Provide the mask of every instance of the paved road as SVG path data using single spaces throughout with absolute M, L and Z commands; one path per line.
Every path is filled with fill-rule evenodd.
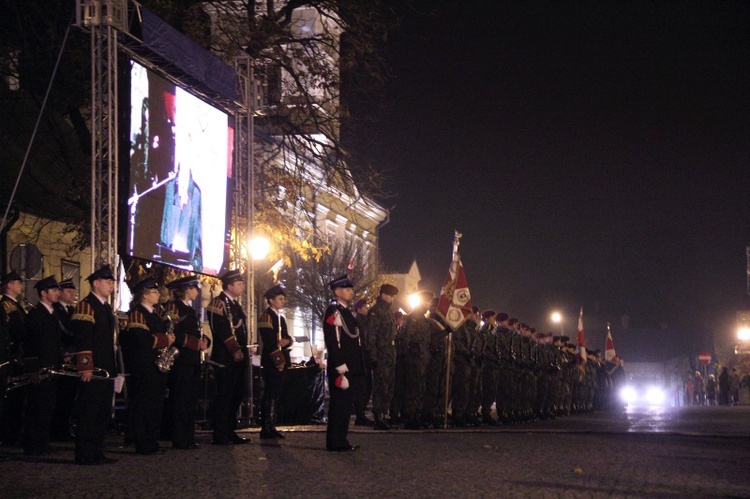
M 0 497 L 358 497 L 687 497 L 750 497 L 750 407 L 714 407 L 663 411 L 648 410 L 574 417 L 494 429 L 415 432 L 401 430 L 387 433 L 353 429 L 350 441 L 363 446 L 358 452 L 341 454 L 324 452 L 324 427 L 307 427 L 288 430 L 288 438 L 277 445 L 261 445 L 255 431 L 249 431 L 253 444 L 227 448 L 208 445 L 209 434 L 199 436 L 203 447 L 194 451 L 169 450 L 156 456 L 138 456 L 129 449 L 117 448 L 118 436 L 112 435 L 109 455 L 120 459 L 116 464 L 86 468 L 72 464 L 72 444 L 54 444 L 55 453 L 44 459 L 24 458 L 18 448 L 0 448 L 7 461 L 0 463 Z

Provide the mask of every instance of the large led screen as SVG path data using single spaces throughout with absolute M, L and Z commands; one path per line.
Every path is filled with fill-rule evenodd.
M 233 131 L 227 114 L 133 61 L 130 73 L 130 182 L 128 194 L 127 253 L 132 256 L 164 263 L 183 269 L 214 275 L 221 273 L 226 259 L 228 180 L 231 176 Z

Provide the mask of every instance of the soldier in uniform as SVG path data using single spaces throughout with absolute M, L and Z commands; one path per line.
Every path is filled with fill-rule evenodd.
M 406 318 L 403 328 L 404 362 L 403 411 L 403 416 L 406 420 L 405 425 L 408 429 L 419 429 L 424 427 L 421 418 L 421 411 L 423 406 L 425 390 L 425 375 L 430 356 L 430 343 L 431 339 L 429 323 L 425 315 L 435 295 L 428 291 L 423 291 L 418 294 L 420 300 L 418 304 Z
M 372 370 L 373 382 L 373 389 L 372 404 L 375 421 L 374 428 L 378 430 L 388 430 L 392 429 L 385 419 L 393 397 L 394 390 L 396 359 L 395 341 L 397 332 L 396 320 L 391 309 L 395 297 L 400 290 L 391 284 L 384 284 L 380 287 L 378 299 L 368 314 L 367 349 Z
M 473 360 L 471 346 L 477 331 L 477 323 L 478 319 L 476 312 L 472 311 L 461 326 L 452 334 L 452 369 L 451 398 L 452 424 L 457 427 L 466 426 L 475 410 L 467 411 L 470 393 L 470 377 Z
M 210 359 L 225 366 L 216 371 L 216 393 L 214 401 L 214 414 L 213 445 L 249 444 L 249 439 L 236 435 L 237 421 L 236 415 L 243 398 L 247 376 L 248 360 L 246 315 L 237 300 L 245 291 L 245 281 L 239 270 L 229 270 L 221 276 L 223 291 L 212 300 L 207 308 L 208 320 L 212 330 L 214 344 Z
M 12 271 L 3 276 L 1 284 L 3 294 L 0 303 L 2 307 L 6 331 L 9 339 L 10 375 L 15 376 L 23 373 L 22 366 L 25 330 L 26 310 L 20 300 L 24 285 L 18 272 Z M 22 433 L 23 421 L 23 414 L 27 393 L 27 387 L 22 387 L 9 392 L 6 396 L 2 425 L 2 441 L 7 445 L 15 445 L 18 438 Z
M 495 319 L 498 326 L 496 331 L 498 356 L 500 360 L 500 366 L 498 374 L 496 404 L 498 419 L 505 424 L 508 424 L 511 420 L 513 393 L 514 388 L 513 383 L 513 356 L 512 351 L 513 333 L 509 326 L 509 314 L 502 312 L 496 314 Z
M 61 291 L 58 302 L 52 304 L 60 324 L 61 359 L 64 364 L 71 364 L 75 354 L 75 337 L 72 326 L 72 317 L 75 311 L 76 289 L 72 279 L 68 278 L 59 282 Z M 52 438 L 56 440 L 70 440 L 69 423 L 75 401 L 77 386 L 77 381 L 74 377 L 62 376 L 57 381 L 57 388 L 56 407 L 52 422 Z
M 422 422 L 436 428 L 442 428 L 444 419 L 446 382 L 447 360 L 447 338 L 451 331 L 449 327 L 437 313 L 438 298 L 433 298 L 427 318 L 430 331 L 429 359 L 425 373 L 425 395 L 422 410 Z
M 27 314 L 25 342 L 25 359 L 24 364 L 27 372 L 38 371 L 43 368 L 59 369 L 60 341 L 60 323 L 54 311 L 53 305 L 58 301 L 60 294 L 60 286 L 52 275 L 41 280 L 35 285 L 39 298 L 39 303 Z M 24 451 L 26 455 L 39 456 L 49 452 L 50 427 L 55 406 L 57 380 L 52 378 L 32 384 L 28 396 L 24 429 Z
M 195 441 L 195 416 L 201 377 L 201 353 L 209 347 L 208 339 L 203 336 L 199 316 L 192 303 L 200 296 L 200 282 L 196 276 L 187 276 L 171 282 L 166 286 L 174 293 L 174 299 L 167 304 L 167 314 L 173 324 L 175 340 L 174 345 L 180 351 L 169 374 L 169 392 L 171 400 L 172 420 L 171 437 L 173 448 L 186 450 L 200 448 Z
M 156 308 L 160 298 L 159 285 L 152 277 L 140 281 L 133 286 L 133 300 L 130 307 L 127 329 L 120 335 L 119 340 L 123 350 L 125 365 L 130 376 L 128 380 L 129 390 L 129 409 L 136 452 L 140 454 L 153 454 L 159 451 L 158 441 L 167 379 L 167 374 L 160 371 L 156 365 L 161 349 L 170 347 L 174 343 L 175 337 L 173 333 L 167 332 L 165 321 Z
M 293 340 L 289 334 L 286 319 L 280 314 L 286 302 L 284 288 L 278 284 L 266 291 L 264 297 L 268 306 L 258 319 L 258 331 L 262 342 L 261 363 L 263 370 L 264 389 L 261 404 L 261 426 L 260 439 L 283 439 L 284 435 L 276 429 L 277 404 L 282 392 L 286 373 L 290 366 L 290 351 L 292 347 Z M 280 362 L 282 356 L 284 363 Z
M 326 450 L 336 452 L 353 451 L 359 448 L 350 444 L 347 438 L 349 422 L 353 404 L 353 396 L 350 387 L 352 379 L 365 375 L 360 333 L 354 316 L 347 307 L 354 296 L 353 285 L 346 274 L 329 283 L 334 296 L 325 312 L 323 320 L 323 331 L 328 355 L 327 372 L 330 397 L 326 438 Z
M 391 402 L 389 424 L 390 425 L 403 423 L 403 395 L 405 383 L 404 374 L 405 376 L 405 369 L 406 349 L 404 339 L 404 328 L 405 316 L 400 310 L 393 312 L 396 325 L 396 335 L 395 340 L 396 362 L 394 372 L 394 379 L 393 396 Z
M 482 389 L 482 373 L 481 338 L 478 333 L 479 326 L 478 325 L 473 334 L 469 347 L 471 355 L 471 359 L 469 379 L 468 403 L 466 412 L 467 416 L 467 425 L 480 427 L 481 423 L 478 412 L 481 405 Z M 475 304 L 472 308 L 473 313 L 478 319 L 480 318 L 479 309 Z
M 361 384 L 353 386 L 354 408 L 356 417 L 355 422 L 355 426 L 371 426 L 375 423 L 365 416 L 366 408 L 372 393 L 372 372 L 369 360 L 369 354 L 367 350 L 368 319 L 369 306 L 366 299 L 360 299 L 354 303 L 353 308 L 355 315 L 355 319 L 359 328 L 361 336 L 361 341 L 364 357 L 365 374 L 361 379 Z
M 497 341 L 495 318 L 496 312 L 492 310 L 487 310 L 482 313 L 483 324 L 478 334 L 480 335 L 482 344 L 481 353 L 483 361 L 481 411 L 483 424 L 493 426 L 497 425 L 497 421 L 492 417 L 491 412 L 492 406 L 495 402 L 500 364 Z
M 113 375 L 116 371 L 114 340 L 115 325 L 115 317 L 108 300 L 114 291 L 115 278 L 109 265 L 104 265 L 87 278 L 91 286 L 91 292 L 79 302 L 72 319 L 72 326 L 75 336 L 77 352 L 76 358 L 80 379 L 76 401 L 76 426 L 75 460 L 80 465 L 94 465 L 112 463 L 115 459 L 105 457 L 102 450 L 105 434 L 110 420 L 114 387 L 112 382 L 92 379 L 94 368 L 101 368 Z

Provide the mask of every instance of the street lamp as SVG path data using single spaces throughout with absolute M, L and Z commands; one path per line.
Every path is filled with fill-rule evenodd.
M 750 340 L 750 327 L 743 327 L 738 330 L 737 334 L 737 338 L 741 341 L 746 341 Z
M 418 293 L 414 293 L 410 295 L 407 298 L 409 306 L 413 309 L 417 307 L 420 303 L 421 302 L 421 298 L 419 297 Z
M 246 289 L 246 294 L 249 318 L 248 351 L 249 358 L 248 376 L 249 398 L 248 421 L 252 423 L 254 416 L 254 382 L 252 356 L 254 353 L 252 345 L 255 345 L 257 326 L 257 311 L 255 287 L 255 261 L 265 259 L 269 253 L 270 247 L 270 242 L 267 238 L 260 236 L 250 237 L 247 244 L 250 260 L 248 267 L 249 275 L 249 283 Z
M 270 248 L 270 241 L 266 238 L 261 236 L 257 236 L 250 239 L 249 244 L 249 250 L 252 260 L 262 260 L 266 258 L 269 252 Z
M 556 311 L 551 314 L 551 318 L 552 322 L 559 325 L 560 329 L 560 335 L 563 336 L 564 334 L 564 327 L 562 314 L 558 311 Z

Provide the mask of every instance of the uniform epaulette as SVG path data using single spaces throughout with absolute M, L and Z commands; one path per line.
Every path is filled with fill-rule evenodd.
M 270 314 L 266 312 L 259 317 L 257 327 L 260 328 L 268 328 L 272 329 L 273 327 L 272 319 Z
M 17 304 L 13 301 L 9 299 L 7 300 L 3 300 L 2 302 L 5 314 L 9 314 L 15 312 L 18 308 Z
M 81 300 L 77 305 L 74 313 L 71 320 L 78 320 L 90 322 L 95 324 L 94 312 L 93 308 L 90 303 L 85 300 Z
M 146 323 L 146 319 L 143 313 L 139 310 L 132 310 L 128 316 L 128 328 L 137 328 L 141 329 L 150 330 L 149 329 Z
M 225 302 L 218 297 L 212 300 L 206 308 L 208 312 L 210 312 L 221 316 L 225 315 Z
M 168 302 L 165 306 L 165 316 L 172 320 L 176 320 L 179 319 L 179 310 L 175 302 Z

